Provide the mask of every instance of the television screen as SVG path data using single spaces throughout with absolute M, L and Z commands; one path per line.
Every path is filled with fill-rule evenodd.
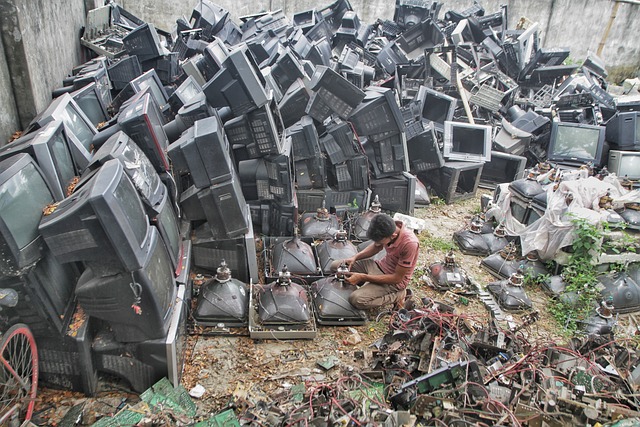
M 95 154 L 90 165 L 86 168 L 89 170 L 94 170 L 98 168 L 109 160 L 116 159 L 120 161 L 125 171 L 138 191 L 141 199 L 148 207 L 152 208 L 161 203 L 166 189 L 161 180 L 160 177 L 147 157 L 141 149 L 135 144 L 133 140 L 123 132 L 119 131 L 108 139 Z
M 134 102 L 127 106 L 119 115 L 118 121 L 125 133 L 131 137 L 147 156 L 158 172 L 162 172 L 169 170 L 170 166 L 166 155 L 166 151 L 168 146 L 168 138 L 163 128 L 164 120 L 158 106 L 149 93 L 146 93 Z
M 95 82 L 93 82 L 88 85 L 71 93 L 71 95 L 76 102 L 89 119 L 93 125 L 97 128 L 100 123 L 106 122 L 109 118 L 106 106 L 103 102 L 101 95 Z
M 42 217 L 43 208 L 55 200 L 39 169 L 32 158 L 27 154 L 22 153 L 1 161 L 0 166 L 0 252 L 2 256 L 0 260 L 0 270 L 4 275 L 15 276 L 21 274 L 20 270 L 31 265 L 40 259 L 42 242 L 38 230 L 38 225 Z
M 157 210 L 158 213 L 150 216 L 150 223 L 158 228 L 161 237 L 169 253 L 176 277 L 182 270 L 182 241 L 180 235 L 179 224 L 179 220 L 177 216 L 168 193 L 165 194 Z
M 476 162 L 484 162 L 491 160 L 491 150 L 492 126 L 480 125 L 458 122 L 446 121 L 444 124 L 444 157 L 449 159 Z
M 149 245 L 149 222 L 136 189 L 124 171 L 122 164 L 116 160 L 109 160 L 91 178 L 70 197 L 62 201 L 50 215 L 44 217 L 39 228 L 45 242 L 60 263 L 82 261 L 92 268 L 96 275 L 105 275 L 124 270 L 133 271 L 142 268 Z
M 40 168 L 57 202 L 67 197 L 67 188 L 77 174 L 71 153 L 64 123 L 60 121 L 49 122 L 44 128 L 16 140 L 0 150 L 0 158 L 5 159 L 20 153 L 27 153 L 33 158 Z
M 575 123 L 553 122 L 548 150 L 548 160 L 554 162 L 579 165 L 593 161 L 594 166 L 598 167 L 602 166 L 603 161 L 602 157 L 605 134 L 605 127 Z
M 25 135 L 45 126 L 49 121 L 60 120 L 67 126 L 70 141 L 73 141 L 72 154 L 77 165 L 84 168 L 91 158 L 93 149 L 93 138 L 97 131 L 91 121 L 73 99 L 70 94 L 64 94 L 53 100 L 49 107 L 35 118 L 34 118 L 25 131 Z
M 156 229 L 151 227 L 150 237 L 151 243 L 145 250 L 142 267 L 131 272 L 121 272 L 104 278 L 88 268 L 79 279 L 75 292 L 78 302 L 88 315 L 107 321 L 114 332 L 116 340 L 120 342 L 138 342 L 150 339 L 163 338 L 167 332 L 177 289 L 168 253 Z M 140 307 L 139 314 L 132 306 Z
M 221 40 L 217 39 L 208 44 L 203 53 L 204 60 L 207 65 L 207 73 L 211 72 L 210 77 L 211 77 L 221 69 L 223 63 L 228 56 L 229 52 L 227 48 Z
M 435 130 L 442 131 L 444 126 L 445 121 L 451 121 L 453 118 L 457 103 L 457 99 L 428 88 L 424 86 L 420 86 L 416 98 L 422 105 L 422 118 L 435 124 Z
M 70 306 L 75 305 L 74 290 L 79 277 L 79 272 L 77 266 L 72 264 L 60 264 L 52 255 L 49 251 L 44 250 L 42 259 L 36 265 L 27 278 L 37 294 L 41 294 L 40 302 L 51 315 L 51 321 L 55 324 L 58 331 L 62 332 L 70 320 L 73 313 Z
M 494 151 L 491 155 L 491 160 L 485 163 L 480 178 L 480 185 L 489 188 L 494 188 L 496 184 L 507 183 L 522 178 L 527 160 L 525 157 L 508 154 Z
M 130 82 L 135 92 L 140 92 L 149 87 L 150 92 L 160 109 L 164 108 L 168 101 L 168 96 L 155 70 L 151 69 L 140 76 L 134 79 Z
M 173 112 L 177 114 L 181 107 L 186 104 L 197 95 L 203 91 L 200 86 L 192 76 L 188 76 L 185 80 L 175 91 L 169 98 L 169 103 Z
M 611 150 L 609 154 L 608 168 L 609 172 L 615 173 L 619 177 L 625 177 L 632 180 L 640 180 L 640 152 L 629 151 Z

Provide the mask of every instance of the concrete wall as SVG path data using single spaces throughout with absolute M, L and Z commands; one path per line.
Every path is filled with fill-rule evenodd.
M 74 66 L 84 62 L 79 41 L 87 10 L 102 4 L 102 0 L 0 0 L 0 145 L 4 144 L 14 131 L 24 128 L 34 116 L 49 104 L 52 90 L 58 87 Z M 513 28 L 521 15 L 541 25 L 543 46 L 552 47 L 568 47 L 572 50 L 571 59 L 577 61 L 584 59 L 589 51 L 597 51 L 615 3 L 607 0 L 480 0 L 488 13 L 499 10 L 500 4 L 507 2 L 509 13 L 509 27 Z M 617 15 L 601 55 L 611 75 L 622 72 L 631 75 L 640 69 L 640 43 L 636 42 L 640 30 L 640 4 L 620 3 Z M 189 18 L 198 1 L 152 0 L 120 0 L 119 3 L 132 13 L 162 29 L 172 30 L 178 17 L 183 15 Z M 233 19 L 239 22 L 238 17 L 263 11 L 282 9 L 290 17 L 297 12 L 326 6 L 332 1 L 288 0 L 259 0 L 251 2 L 232 0 L 215 0 L 216 3 L 230 11 Z M 391 0 L 350 0 L 363 22 L 371 23 L 378 19 L 392 19 L 395 2 Z M 441 15 L 448 10 L 463 11 L 472 4 L 472 0 L 445 0 Z
M 479 0 L 487 13 L 497 12 L 502 4 L 508 4 L 509 28 L 513 28 L 520 17 L 525 17 L 541 25 L 543 46 L 548 47 L 567 47 L 571 49 L 571 60 L 582 61 L 590 51 L 595 53 L 602 38 L 615 2 L 606 0 Z M 601 56 L 610 72 L 621 67 L 640 69 L 640 45 L 637 41 L 637 36 L 640 32 L 640 4 L 620 3 L 617 15 Z M 183 15 L 189 18 L 198 1 L 177 2 L 172 0 L 121 0 L 125 8 L 142 19 L 168 31 L 174 28 L 176 18 Z M 261 0 L 250 2 L 241 2 L 230 0 L 214 0 L 215 3 L 229 10 L 233 18 L 239 23 L 238 17 L 268 10 L 283 9 L 286 15 L 291 17 L 294 13 L 315 8 L 322 8 L 332 1 L 288 0 Z M 393 19 L 395 0 L 351 0 L 350 3 L 363 22 L 372 23 L 379 19 Z M 473 4 L 472 0 L 444 0 L 441 15 L 448 10 L 462 11 Z
M 4 56 L 10 79 L 2 79 L 0 93 L 11 93 L 15 96 L 13 103 L 17 107 L 18 129 L 24 128 L 36 114 L 48 106 L 51 100 L 51 90 L 62 85 L 62 81 L 75 65 L 83 62 L 79 41 L 81 29 L 85 22 L 85 2 L 81 0 L 0 0 L 0 26 L 4 48 Z M 11 133 L 16 130 L 16 122 L 0 115 L 0 142 L 4 142 Z M 8 91 L 7 84 L 13 88 Z M 11 101 L 7 100 L 7 105 L 11 105 Z
M 9 70 L 6 61 L 0 60 L 0 146 L 6 144 L 12 133 L 20 129 L 18 114 L 13 92 Z M 5 57 L 4 45 L 0 37 L 0 59 Z

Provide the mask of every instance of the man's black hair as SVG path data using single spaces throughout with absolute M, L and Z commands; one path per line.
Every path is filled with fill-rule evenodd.
M 375 242 L 377 242 L 385 238 L 391 237 L 395 233 L 396 229 L 396 223 L 390 216 L 386 214 L 381 213 L 374 216 L 370 223 L 367 233 L 367 237 Z

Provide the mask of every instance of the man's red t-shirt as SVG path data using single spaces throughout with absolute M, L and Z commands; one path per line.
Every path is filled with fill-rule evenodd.
M 409 229 L 404 228 L 404 223 L 396 221 L 396 225 L 401 229 L 399 236 L 391 243 L 385 246 L 386 257 L 376 262 L 384 274 L 394 274 L 397 265 L 408 268 L 409 269 L 403 279 L 398 285 L 402 288 L 406 288 L 410 281 L 417 262 L 419 251 L 419 241 L 415 234 Z

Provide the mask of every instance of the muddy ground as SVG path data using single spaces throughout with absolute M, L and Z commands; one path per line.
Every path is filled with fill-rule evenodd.
M 363 326 L 354 327 L 362 341 L 353 345 L 354 335 L 351 329 L 344 327 L 320 327 L 314 340 L 253 340 L 246 336 L 207 336 L 206 331 L 190 336 L 182 384 L 188 391 L 199 384 L 204 390 L 202 397 L 196 400 L 199 412 L 203 417 L 218 412 L 231 403 L 248 405 L 273 399 L 286 399 L 292 386 L 303 381 L 331 381 L 349 373 L 367 370 L 373 343 L 385 334 L 390 316 L 382 310 L 375 319 Z M 442 300 L 443 296 L 427 286 L 421 278 L 430 263 L 443 260 L 446 248 L 453 245 L 452 234 L 466 225 L 479 208 L 480 194 L 488 194 L 490 190 L 480 190 L 475 198 L 447 205 L 437 203 L 415 209 L 415 216 L 427 221 L 427 230 L 421 233 L 421 254 L 411 287 L 417 298 L 426 297 Z M 126 386 L 103 381 L 99 395 L 89 399 L 79 394 L 45 389 L 40 390 L 35 422 L 41 425 L 57 425 L 69 408 L 77 404 L 86 404 L 81 422 L 76 425 L 89 425 L 99 417 L 112 413 L 125 398 L 127 403 L 136 403 L 138 396 L 124 392 Z M 550 342 L 563 340 L 556 323 L 545 310 L 547 298 L 542 292 L 531 290 L 529 295 L 542 318 L 527 330 L 531 341 Z M 456 251 L 458 262 L 480 285 L 495 280 L 479 267 L 481 258 L 463 255 Z M 488 312 L 480 302 L 472 299 L 468 305 L 458 305 L 456 308 L 481 324 L 489 319 Z M 335 367 L 326 371 L 317 364 L 334 355 Z

